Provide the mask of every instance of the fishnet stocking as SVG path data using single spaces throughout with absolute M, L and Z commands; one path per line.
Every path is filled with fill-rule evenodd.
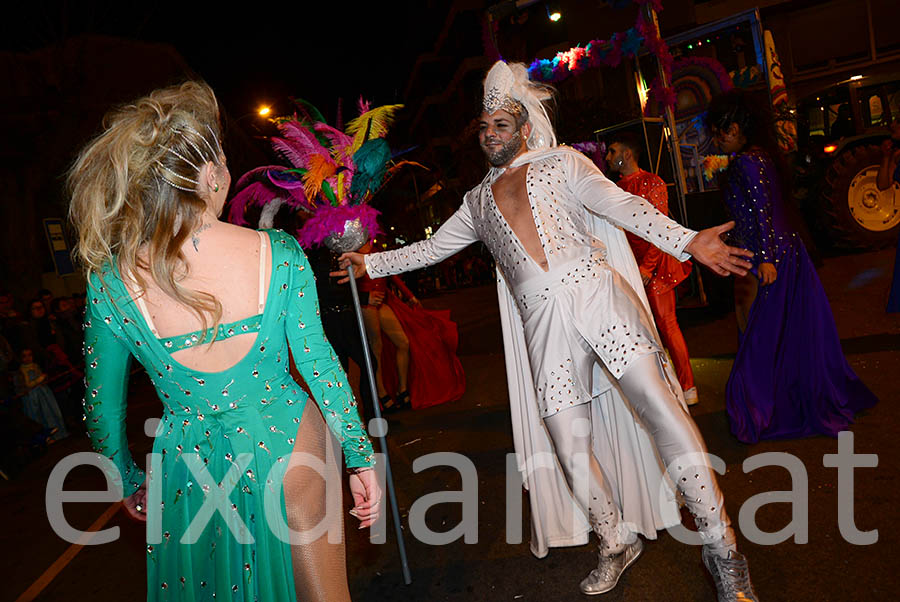
M 288 526 L 295 532 L 308 533 L 325 520 L 328 528 L 315 541 L 292 541 L 292 560 L 297 600 L 304 602 L 350 602 L 347 580 L 343 527 L 339 459 L 334 449 L 335 444 L 315 403 L 309 400 L 306 404 L 296 438 L 294 453 L 307 453 L 325 462 L 329 483 L 313 468 L 306 466 L 295 455 L 289 464 L 284 479 L 284 493 Z M 340 543 L 328 543 L 329 530 L 340 536 Z M 326 491 L 331 494 L 331 499 L 327 498 Z M 329 487 L 337 491 L 328 491 Z

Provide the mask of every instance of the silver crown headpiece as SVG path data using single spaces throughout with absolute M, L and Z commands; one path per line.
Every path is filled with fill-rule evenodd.
M 499 61 L 489 71 L 484 83 L 484 89 L 483 108 L 487 113 L 492 114 L 498 110 L 504 110 L 517 118 L 528 113 L 522 103 L 511 96 L 511 92 L 515 83 L 515 76 L 506 63 Z
M 489 71 L 484 81 L 483 109 L 490 114 L 502 109 L 518 119 L 523 116 L 532 127 L 527 142 L 528 149 L 548 148 L 556 146 L 556 137 L 542 101 L 551 99 L 552 87 L 531 83 L 528 78 L 527 67 L 519 62 L 509 65 L 503 61 L 497 61 Z

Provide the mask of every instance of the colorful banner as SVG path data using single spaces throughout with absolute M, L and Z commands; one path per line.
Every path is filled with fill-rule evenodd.
M 773 112 L 775 116 L 775 125 L 779 144 L 784 152 L 788 153 L 797 150 L 797 142 L 796 125 L 792 115 L 789 111 L 787 91 L 784 82 L 781 65 L 774 43 L 773 36 L 769 30 L 764 30 L 764 45 L 768 76 L 768 81 L 772 102 Z

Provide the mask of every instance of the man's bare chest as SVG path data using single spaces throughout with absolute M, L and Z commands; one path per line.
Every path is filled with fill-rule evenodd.
M 515 232 L 519 230 L 516 226 L 526 220 L 530 222 L 533 221 L 533 217 L 526 184 L 526 167 L 521 167 L 516 172 L 505 174 L 495 182 L 491 187 L 494 204 Z
M 492 195 L 497 209 L 517 238 L 526 253 L 544 270 L 548 270 L 548 263 L 543 251 L 526 185 L 527 165 L 513 171 L 509 171 L 495 181 L 491 188 Z

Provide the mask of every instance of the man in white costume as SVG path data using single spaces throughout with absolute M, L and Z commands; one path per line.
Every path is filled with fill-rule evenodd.
M 435 264 L 479 239 L 485 243 L 496 260 L 515 449 L 532 508 L 532 552 L 541 558 L 550 546 L 580 545 L 592 530 L 600 540 L 600 564 L 580 584 L 584 594 L 600 594 L 614 589 L 622 572 L 637 559 L 644 547 L 638 534 L 655 539 L 657 530 L 678 523 L 679 517 L 670 486 L 674 483 L 695 518 L 703 544 L 703 559 L 717 586 L 719 601 L 755 600 L 745 557 L 737 552 L 735 538 L 700 433 L 687 412 L 678 382 L 665 359 L 630 248 L 620 227 L 637 234 L 682 261 L 692 257 L 722 275 L 747 273 L 749 252 L 724 245 L 720 237 L 733 223 L 697 232 L 681 227 L 643 199 L 625 192 L 605 178 L 584 155 L 558 145 L 543 104 L 553 89 L 529 82 L 525 65 L 497 62 L 487 74 L 478 141 L 492 167 L 480 185 L 467 193 L 459 210 L 431 238 L 397 250 L 367 255 L 348 253 L 341 257 L 342 265 L 378 278 Z

